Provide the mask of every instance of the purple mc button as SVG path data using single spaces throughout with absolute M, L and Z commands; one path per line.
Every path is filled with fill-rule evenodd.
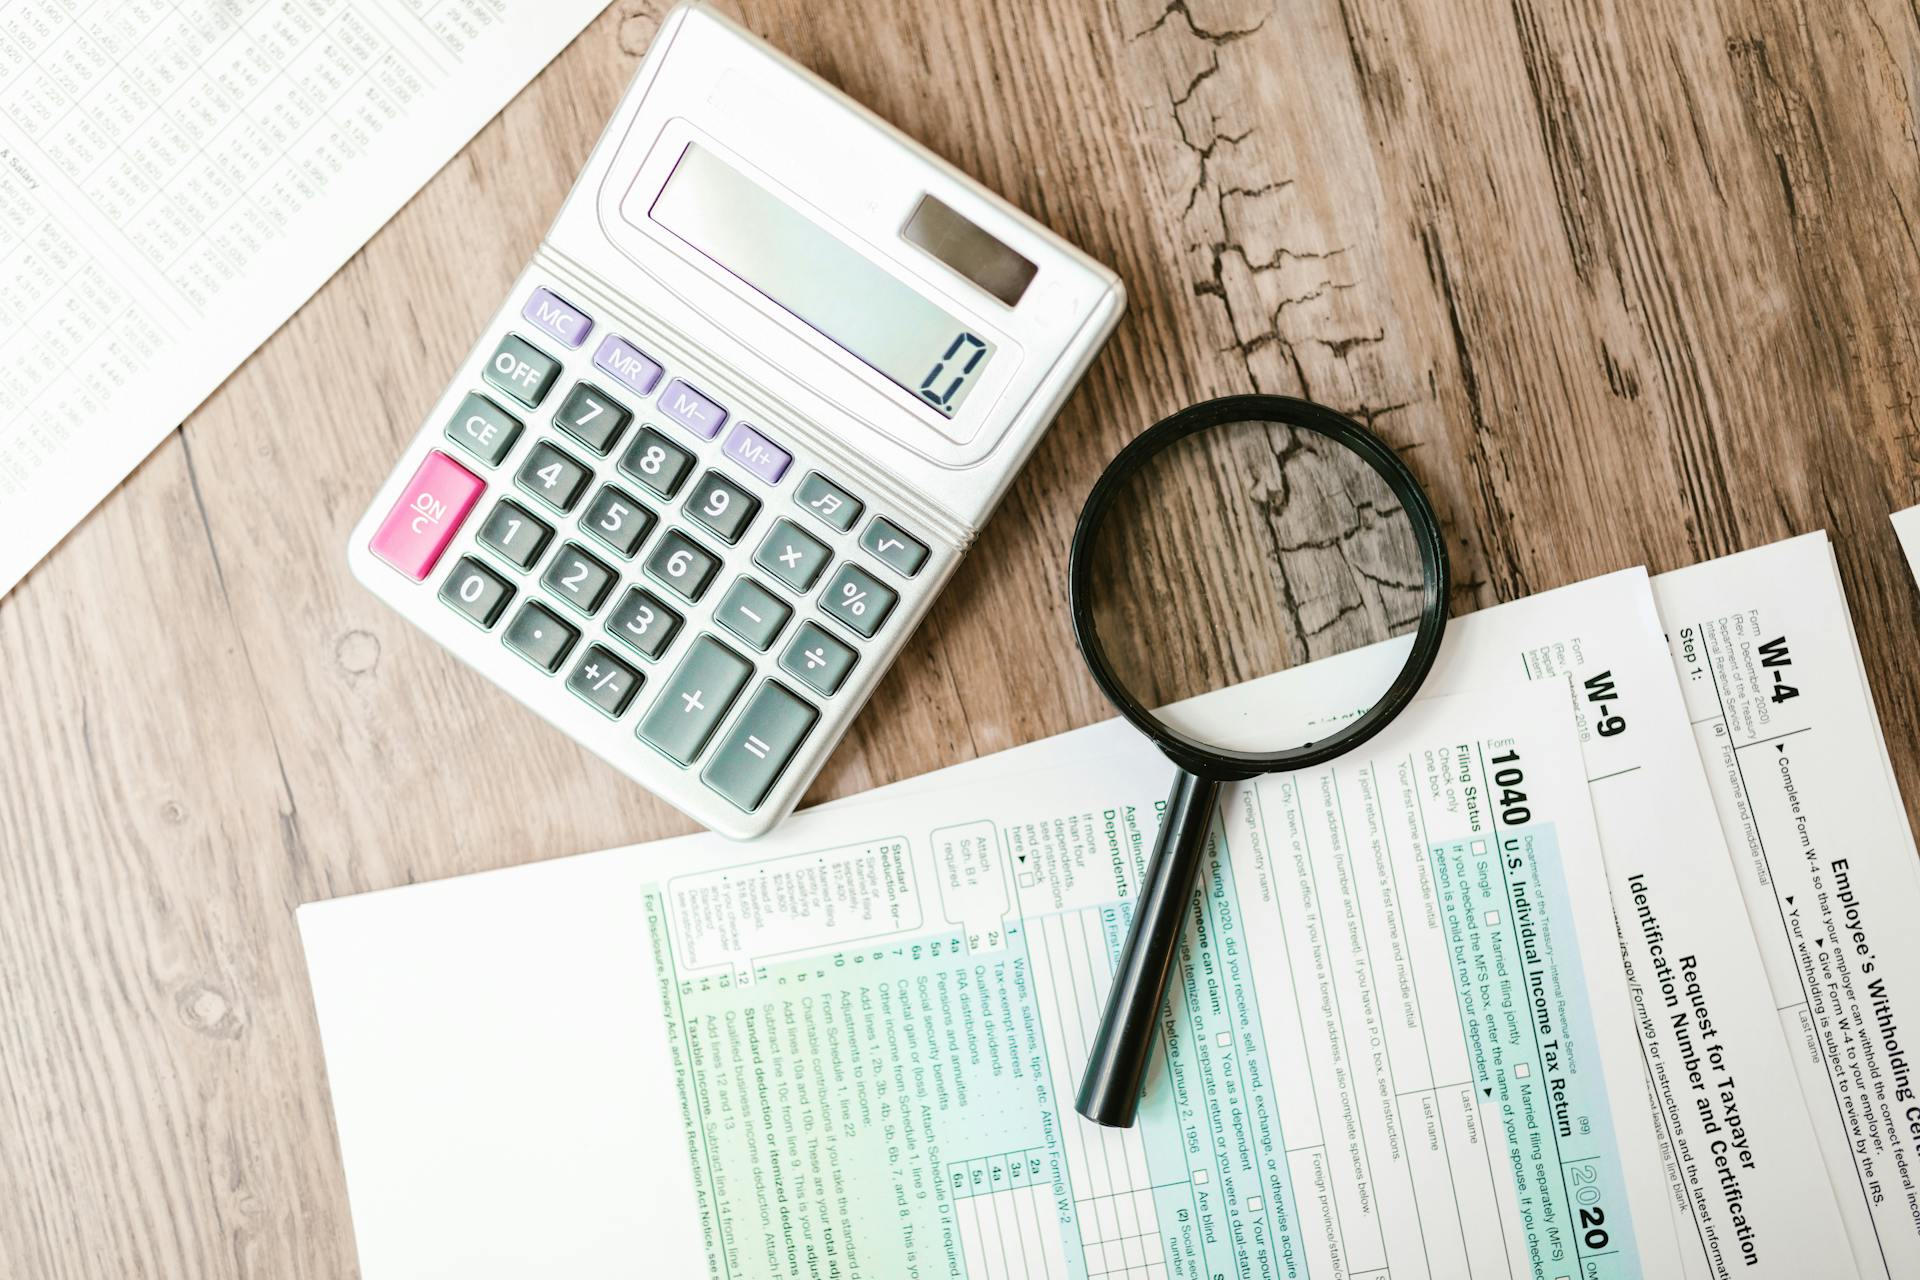
M 595 355 L 595 364 L 629 389 L 643 396 L 651 393 L 664 371 L 660 364 L 619 337 L 609 334 L 602 342 Z
M 593 320 L 545 288 L 539 288 L 534 291 L 523 309 L 522 317 L 571 348 L 578 348 L 593 327 Z
M 727 411 L 704 394 L 677 377 L 670 381 L 660 395 L 659 406 L 661 412 L 704 439 L 710 440 L 716 437 L 728 418 Z
M 773 485 L 780 481 L 791 462 L 791 455 L 785 450 L 767 439 L 745 423 L 737 423 L 729 435 L 724 447 L 726 454 L 737 463 L 764 482 Z

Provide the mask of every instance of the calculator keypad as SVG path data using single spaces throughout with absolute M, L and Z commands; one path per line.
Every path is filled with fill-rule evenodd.
M 576 544 L 568 542 L 554 558 L 541 579 L 542 586 L 553 593 L 564 602 L 589 617 L 595 614 L 613 588 L 617 576 L 613 570 Z
M 832 557 L 828 547 L 787 519 L 781 519 L 772 528 L 756 554 L 756 563 L 793 590 L 803 594 L 810 590 Z
M 578 502 L 592 475 L 586 466 L 544 440 L 531 451 L 516 476 L 516 484 L 562 515 L 568 514 Z
M 738 541 L 760 507 L 758 499 L 717 471 L 708 471 L 700 479 L 688 497 L 684 508 L 688 517 L 730 545 Z
M 429 455 L 373 539 L 375 554 L 424 582 L 482 495 L 490 501 L 472 543 L 432 588 L 442 603 L 554 681 L 554 698 L 579 700 L 682 768 L 690 780 L 745 813 L 759 811 L 805 751 L 827 708 L 860 670 L 864 642 L 875 637 L 901 602 L 899 582 L 920 575 L 933 556 L 926 542 L 820 469 L 789 477 L 795 454 L 770 434 L 620 335 L 596 331 L 594 319 L 550 291 L 536 288 L 520 309 L 522 332 L 501 336 L 439 436 L 452 443 Z M 487 495 L 493 469 L 512 482 Z

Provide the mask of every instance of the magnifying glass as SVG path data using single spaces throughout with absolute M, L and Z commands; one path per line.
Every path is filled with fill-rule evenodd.
M 1077 1100 L 1080 1114 L 1105 1126 L 1132 1125 L 1181 936 L 1189 918 L 1222 783 L 1322 764 L 1370 740 L 1412 700 L 1436 659 L 1447 618 L 1448 572 L 1443 536 L 1427 496 L 1396 453 L 1357 421 L 1323 406 L 1288 397 L 1247 394 L 1194 404 L 1154 425 L 1124 448 L 1094 485 L 1074 531 L 1069 572 L 1072 619 L 1079 646 L 1105 696 L 1178 768 L 1134 902 L 1132 917 Z M 1259 683 L 1222 699 L 1197 696 L 1256 679 Z

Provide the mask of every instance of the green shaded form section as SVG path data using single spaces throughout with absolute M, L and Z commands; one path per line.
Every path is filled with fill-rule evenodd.
M 1185 930 L 1162 1027 L 1164 1077 L 1152 1074 L 1135 1124 L 1143 1137 L 1169 1277 L 1300 1277 L 1307 1272 L 1299 1241 L 1299 1221 L 1269 1066 L 1270 1059 L 1241 927 L 1239 903 L 1224 840 L 1213 831 L 1201 886 Z M 1102 922 L 1110 957 L 1116 957 L 1132 915 L 1129 904 L 1105 910 Z
M 1035 1241 L 1064 1257 L 1072 1280 L 1086 1277 L 1061 1141 L 1062 1114 L 1052 1094 L 1024 933 L 1015 926 L 1001 949 L 969 955 L 958 932 L 755 966 L 749 980 L 676 974 L 662 897 L 650 890 L 646 903 L 692 1160 L 714 1280 L 786 1277 L 961 1277 L 1003 1267 L 1021 1250 L 1034 1274 L 1047 1274 Z
M 1435 845 L 1431 849 L 1447 945 L 1476 1085 L 1484 1108 L 1495 1110 L 1504 1128 L 1531 1274 L 1544 1280 L 1575 1274 L 1594 1280 L 1626 1280 L 1641 1274 L 1609 1110 L 1570 904 L 1555 837 L 1549 826 L 1507 828 L 1490 837 Z

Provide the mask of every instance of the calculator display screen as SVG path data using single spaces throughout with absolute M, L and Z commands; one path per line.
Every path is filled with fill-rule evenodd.
M 650 217 L 670 232 L 946 417 L 954 416 L 992 358 L 996 345 L 848 246 L 809 217 L 699 144 L 689 144 L 651 207 Z

